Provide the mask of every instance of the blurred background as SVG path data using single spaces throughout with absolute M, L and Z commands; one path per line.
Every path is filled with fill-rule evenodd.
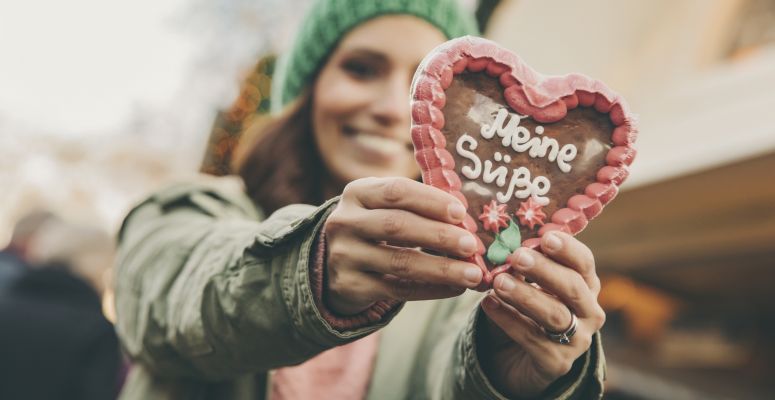
M 486 36 L 511 49 L 539 71 L 549 74 L 581 72 L 604 81 L 627 99 L 639 118 L 638 156 L 617 200 L 580 236 L 594 250 L 604 284 L 600 299 L 609 316 L 604 332 L 609 377 L 608 399 L 756 399 L 773 397 L 775 304 L 771 299 L 775 277 L 775 0 L 500 0 L 461 0 L 477 16 Z M 267 110 L 274 56 L 283 52 L 309 0 L 137 0 L 130 2 L 87 0 L 50 0 L 18 1 L 0 0 L 0 249 L 11 243 L 14 224 L 29 213 L 47 209 L 68 223 L 114 234 L 127 210 L 151 190 L 199 172 L 225 174 L 244 127 Z M 104 312 L 111 319 L 110 290 L 106 290 Z

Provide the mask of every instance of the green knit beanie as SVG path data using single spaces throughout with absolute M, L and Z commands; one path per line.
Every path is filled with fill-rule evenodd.
M 273 80 L 272 97 L 272 108 L 275 112 L 297 97 L 315 77 L 319 69 L 344 35 L 358 25 L 370 19 L 387 14 L 405 14 L 415 16 L 427 21 L 440 29 L 449 39 L 470 34 L 477 34 L 476 23 L 472 16 L 461 9 L 455 0 L 316 0 L 302 22 L 292 47 L 288 53 L 281 58 Z

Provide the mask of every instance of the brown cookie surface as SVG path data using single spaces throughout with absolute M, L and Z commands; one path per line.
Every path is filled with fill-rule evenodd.
M 462 182 L 461 191 L 469 202 L 468 212 L 478 224 L 478 234 L 487 248 L 492 242 L 495 234 L 490 230 L 485 229 L 479 216 L 497 193 L 507 194 L 509 181 L 516 168 L 525 167 L 530 171 L 531 177 L 545 176 L 551 184 L 547 194 L 549 203 L 541 208 L 548 217 L 558 210 L 567 206 L 567 199 L 576 194 L 583 194 L 587 185 L 596 181 L 596 173 L 606 164 L 605 157 L 612 146 L 611 137 L 614 127 L 607 115 L 599 112 L 591 107 L 580 107 L 570 110 L 565 118 L 553 123 L 542 124 L 529 117 L 519 118 L 519 126 L 526 127 L 533 137 L 546 136 L 557 141 L 558 145 L 573 144 L 577 149 L 577 155 L 569 163 L 572 170 L 563 173 L 556 162 L 549 161 L 546 157 L 530 157 L 529 150 L 520 152 L 502 144 L 502 139 L 497 134 L 488 140 L 480 134 L 483 125 L 493 124 L 499 110 L 505 108 L 509 113 L 506 123 L 519 115 L 507 105 L 503 95 L 503 90 L 497 79 L 481 73 L 464 73 L 455 76 L 446 91 L 447 97 L 443 111 L 445 124 L 441 131 L 446 139 L 446 149 L 455 161 L 455 169 Z M 472 160 L 463 156 L 455 149 L 462 134 L 467 134 L 477 141 L 477 148 L 473 151 L 481 161 L 481 173 L 477 179 L 469 179 L 460 170 L 465 166 L 473 168 Z M 519 225 L 522 240 L 537 237 L 541 224 L 530 227 L 526 224 L 521 224 L 514 214 L 525 199 L 519 199 L 512 195 L 507 204 L 506 211 L 510 218 Z M 483 179 L 486 161 L 492 161 L 492 171 L 504 166 L 508 172 L 505 186 L 497 186 L 497 179 L 487 184 Z M 543 134 L 535 135 L 536 129 L 543 126 Z M 496 161 L 496 153 L 500 153 L 500 161 Z

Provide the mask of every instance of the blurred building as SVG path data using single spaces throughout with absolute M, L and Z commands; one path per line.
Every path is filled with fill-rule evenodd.
M 720 0 L 638 1 L 596 0 L 580 2 L 553 0 L 506 0 L 495 12 L 487 35 L 509 47 L 539 71 L 550 74 L 582 72 L 602 80 L 623 95 L 639 117 L 638 155 L 622 193 L 580 237 L 593 248 L 604 283 L 601 300 L 610 317 L 603 334 L 609 364 L 609 398 L 665 399 L 770 398 L 774 389 L 775 347 L 770 341 L 775 323 L 775 304 L 769 299 L 775 284 L 775 120 L 771 117 L 775 98 L 775 0 Z

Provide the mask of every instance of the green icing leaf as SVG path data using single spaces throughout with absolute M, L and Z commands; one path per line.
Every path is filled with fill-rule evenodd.
M 499 233 L 500 239 L 507 248 L 512 252 L 521 246 L 521 235 L 518 226 L 512 221 L 510 221 L 509 226 Z
M 502 264 L 506 262 L 506 258 L 511 254 L 511 250 L 500 240 L 501 235 L 499 233 L 493 242 L 489 247 L 486 255 L 488 260 L 492 263 L 496 265 Z
M 495 265 L 499 265 L 505 263 L 508 256 L 521 245 L 521 235 L 518 227 L 511 219 L 509 225 L 509 226 L 496 235 L 494 241 L 489 247 L 486 255 L 488 260 Z

